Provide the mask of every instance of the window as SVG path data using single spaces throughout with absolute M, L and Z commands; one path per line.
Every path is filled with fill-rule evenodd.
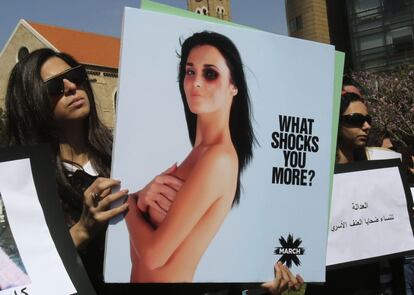
M 28 48 L 23 46 L 23 47 L 20 48 L 18 52 L 17 59 L 18 63 L 20 61 L 29 54 L 29 52 Z
M 225 10 L 224 7 L 220 6 L 217 6 L 216 9 L 216 13 L 218 18 L 223 19 L 225 14 Z
M 359 46 L 360 50 L 364 50 L 378 47 L 386 45 L 384 43 L 384 35 L 381 33 L 376 33 L 378 34 L 374 34 L 361 37 L 359 41 Z
M 208 15 L 208 11 L 207 7 L 203 6 L 201 7 L 197 7 L 195 10 L 196 13 L 199 14 Z
M 395 14 L 397 14 L 404 11 L 404 10 L 408 10 L 408 6 L 407 8 L 403 0 L 383 0 L 384 9 L 385 13 L 390 15 Z
M 289 29 L 290 33 L 294 33 L 303 29 L 303 25 L 302 16 L 296 16 L 296 17 L 290 20 L 289 23 Z
M 116 112 L 117 108 L 117 91 L 116 89 L 113 96 L 114 98 L 114 109 Z
M 413 34 L 411 25 L 406 27 L 400 28 L 391 31 L 392 41 L 393 47 L 396 52 L 402 52 L 413 49 Z
M 354 12 L 357 13 L 378 8 L 381 6 L 380 1 L 381 0 L 355 0 L 354 3 Z

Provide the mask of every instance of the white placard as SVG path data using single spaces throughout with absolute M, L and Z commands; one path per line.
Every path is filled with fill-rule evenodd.
M 1 295 L 29 294 L 34 295 L 57 294 L 74 294 L 76 290 L 68 275 L 51 237 L 43 213 L 42 208 L 39 202 L 32 175 L 31 167 L 29 158 L 19 160 L 9 161 L 0 163 L 0 191 L 4 205 L 9 225 L 23 264 L 30 282 L 26 284 L 19 283 L 18 286 L 12 287 L 9 284 L 8 288 L 0 291 Z
M 327 266 L 373 258 L 413 250 L 414 248 L 414 238 L 408 213 L 406 196 L 398 167 L 390 167 L 334 174 L 333 191 L 328 239 Z
M 260 282 L 274 278 L 273 264 L 283 256 L 289 256 L 290 248 L 280 240 L 290 241 L 289 236 L 299 244 L 301 249 L 295 249 L 300 265 L 292 264 L 292 272 L 301 274 L 307 281 L 324 281 L 327 232 L 319 229 L 327 227 L 330 174 L 330 160 L 332 125 L 332 110 L 335 51 L 332 46 L 258 31 L 135 9 L 126 9 L 123 29 L 120 80 L 112 173 L 112 177 L 122 181 L 122 186 L 136 192 L 147 184 L 152 178 L 176 162 L 181 163 L 191 149 L 177 78 L 178 59 L 177 54 L 180 50 L 180 42 L 194 33 L 206 30 L 223 34 L 234 42 L 242 58 L 253 109 L 253 126 L 259 143 L 254 150 L 254 158 L 242 176 L 241 183 L 243 187 L 240 204 L 230 211 L 201 258 L 194 275 L 193 282 Z M 112 223 L 108 230 L 105 263 L 105 280 L 109 282 L 130 282 L 131 267 L 129 237 L 124 220 Z M 281 149 L 280 136 L 291 142 L 292 148 Z M 290 153 L 301 158 L 301 167 L 287 158 Z M 276 248 L 283 248 L 284 254 L 275 254 Z M 318 75 L 314 74 L 317 67 Z

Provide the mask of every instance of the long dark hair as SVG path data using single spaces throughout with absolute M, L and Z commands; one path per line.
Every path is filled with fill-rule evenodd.
M 233 205 L 238 204 L 240 199 L 240 174 L 246 167 L 253 155 L 253 145 L 255 138 L 251 122 L 251 110 L 249 94 L 243 68 L 243 64 L 239 53 L 233 42 L 228 38 L 218 33 L 205 31 L 193 34 L 182 43 L 181 48 L 179 70 L 179 87 L 184 107 L 190 140 L 193 146 L 195 142 L 196 133 L 197 115 L 191 112 L 187 103 L 186 97 L 183 84 L 185 76 L 185 70 L 188 57 L 193 48 L 202 45 L 209 45 L 215 47 L 221 54 L 224 58 L 229 69 L 231 78 L 231 83 L 238 88 L 237 94 L 233 99 L 230 112 L 229 127 L 232 141 L 238 156 L 238 161 L 239 167 L 237 185 L 235 196 L 233 201 Z
M 59 149 L 59 132 L 53 116 L 53 109 L 49 95 L 40 74 L 41 67 L 50 57 L 56 57 L 61 59 L 73 68 L 79 64 L 75 59 L 66 53 L 59 53 L 47 48 L 43 48 L 34 51 L 17 63 L 11 72 L 8 83 L 6 98 L 6 125 L 9 143 L 13 145 L 32 145 L 42 143 L 49 143 L 56 158 L 56 176 L 60 195 L 65 204 L 78 209 L 82 209 L 82 198 L 70 185 L 66 176 Z M 112 136 L 110 132 L 101 122 L 97 113 L 93 91 L 89 81 L 82 85 L 88 97 L 90 106 L 90 113 L 84 121 L 86 131 L 84 140 L 91 163 L 99 175 L 107 177 L 110 172 L 112 145 Z
M 363 98 L 357 94 L 355 93 L 351 93 L 347 92 L 347 93 L 341 95 L 340 110 L 340 116 L 342 116 L 352 102 L 359 101 L 365 104 L 365 102 Z M 356 161 L 360 161 L 367 160 L 366 152 L 364 147 L 360 148 L 355 148 L 354 151 L 354 160 Z M 337 150 L 337 152 L 342 144 L 343 144 L 340 130 L 341 130 L 342 125 L 341 120 L 339 120 L 338 129 Z M 337 155 L 337 161 L 338 159 L 338 153 Z

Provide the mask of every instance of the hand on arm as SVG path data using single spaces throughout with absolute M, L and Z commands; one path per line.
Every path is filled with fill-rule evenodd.
M 171 174 L 175 172 L 177 168 L 176 163 L 164 172 L 157 176 L 141 190 L 135 193 L 137 200 L 137 208 L 143 213 L 148 213 L 152 224 L 156 227 L 158 227 L 164 219 L 176 195 L 184 182 Z
M 275 280 L 262 284 L 262 287 L 268 290 L 271 294 L 275 295 L 279 295 L 286 290 L 293 290 L 298 291 L 303 286 L 304 282 L 302 278 L 299 274 L 294 276 L 287 267 L 280 262 L 278 262 L 274 265 L 275 273 Z
M 120 199 L 128 193 L 128 190 L 120 190 L 119 192 L 111 193 L 111 189 L 120 185 L 120 182 L 116 180 L 105 178 L 98 178 L 84 191 L 83 202 L 83 210 L 80 219 L 70 230 L 71 237 L 76 247 L 80 248 L 86 245 L 89 241 L 100 229 L 108 220 L 126 211 L 128 207 L 128 204 L 124 204 L 118 207 L 111 209 L 109 209 L 111 203 Z
M 237 159 L 218 149 L 210 148 L 197 163 L 181 188 L 164 221 L 155 231 L 146 223 L 141 214 L 134 214 L 131 209 L 126 216 L 131 242 L 133 247 L 138 253 L 144 263 L 151 269 L 162 267 L 184 240 L 214 202 L 224 194 L 224 186 L 229 183 L 236 183 L 237 177 Z M 228 205 L 231 206 L 231 200 Z

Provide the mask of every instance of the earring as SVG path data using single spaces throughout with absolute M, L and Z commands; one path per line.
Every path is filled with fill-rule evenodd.
M 233 96 L 237 95 L 238 91 L 238 88 L 235 86 L 233 86 L 232 93 Z

